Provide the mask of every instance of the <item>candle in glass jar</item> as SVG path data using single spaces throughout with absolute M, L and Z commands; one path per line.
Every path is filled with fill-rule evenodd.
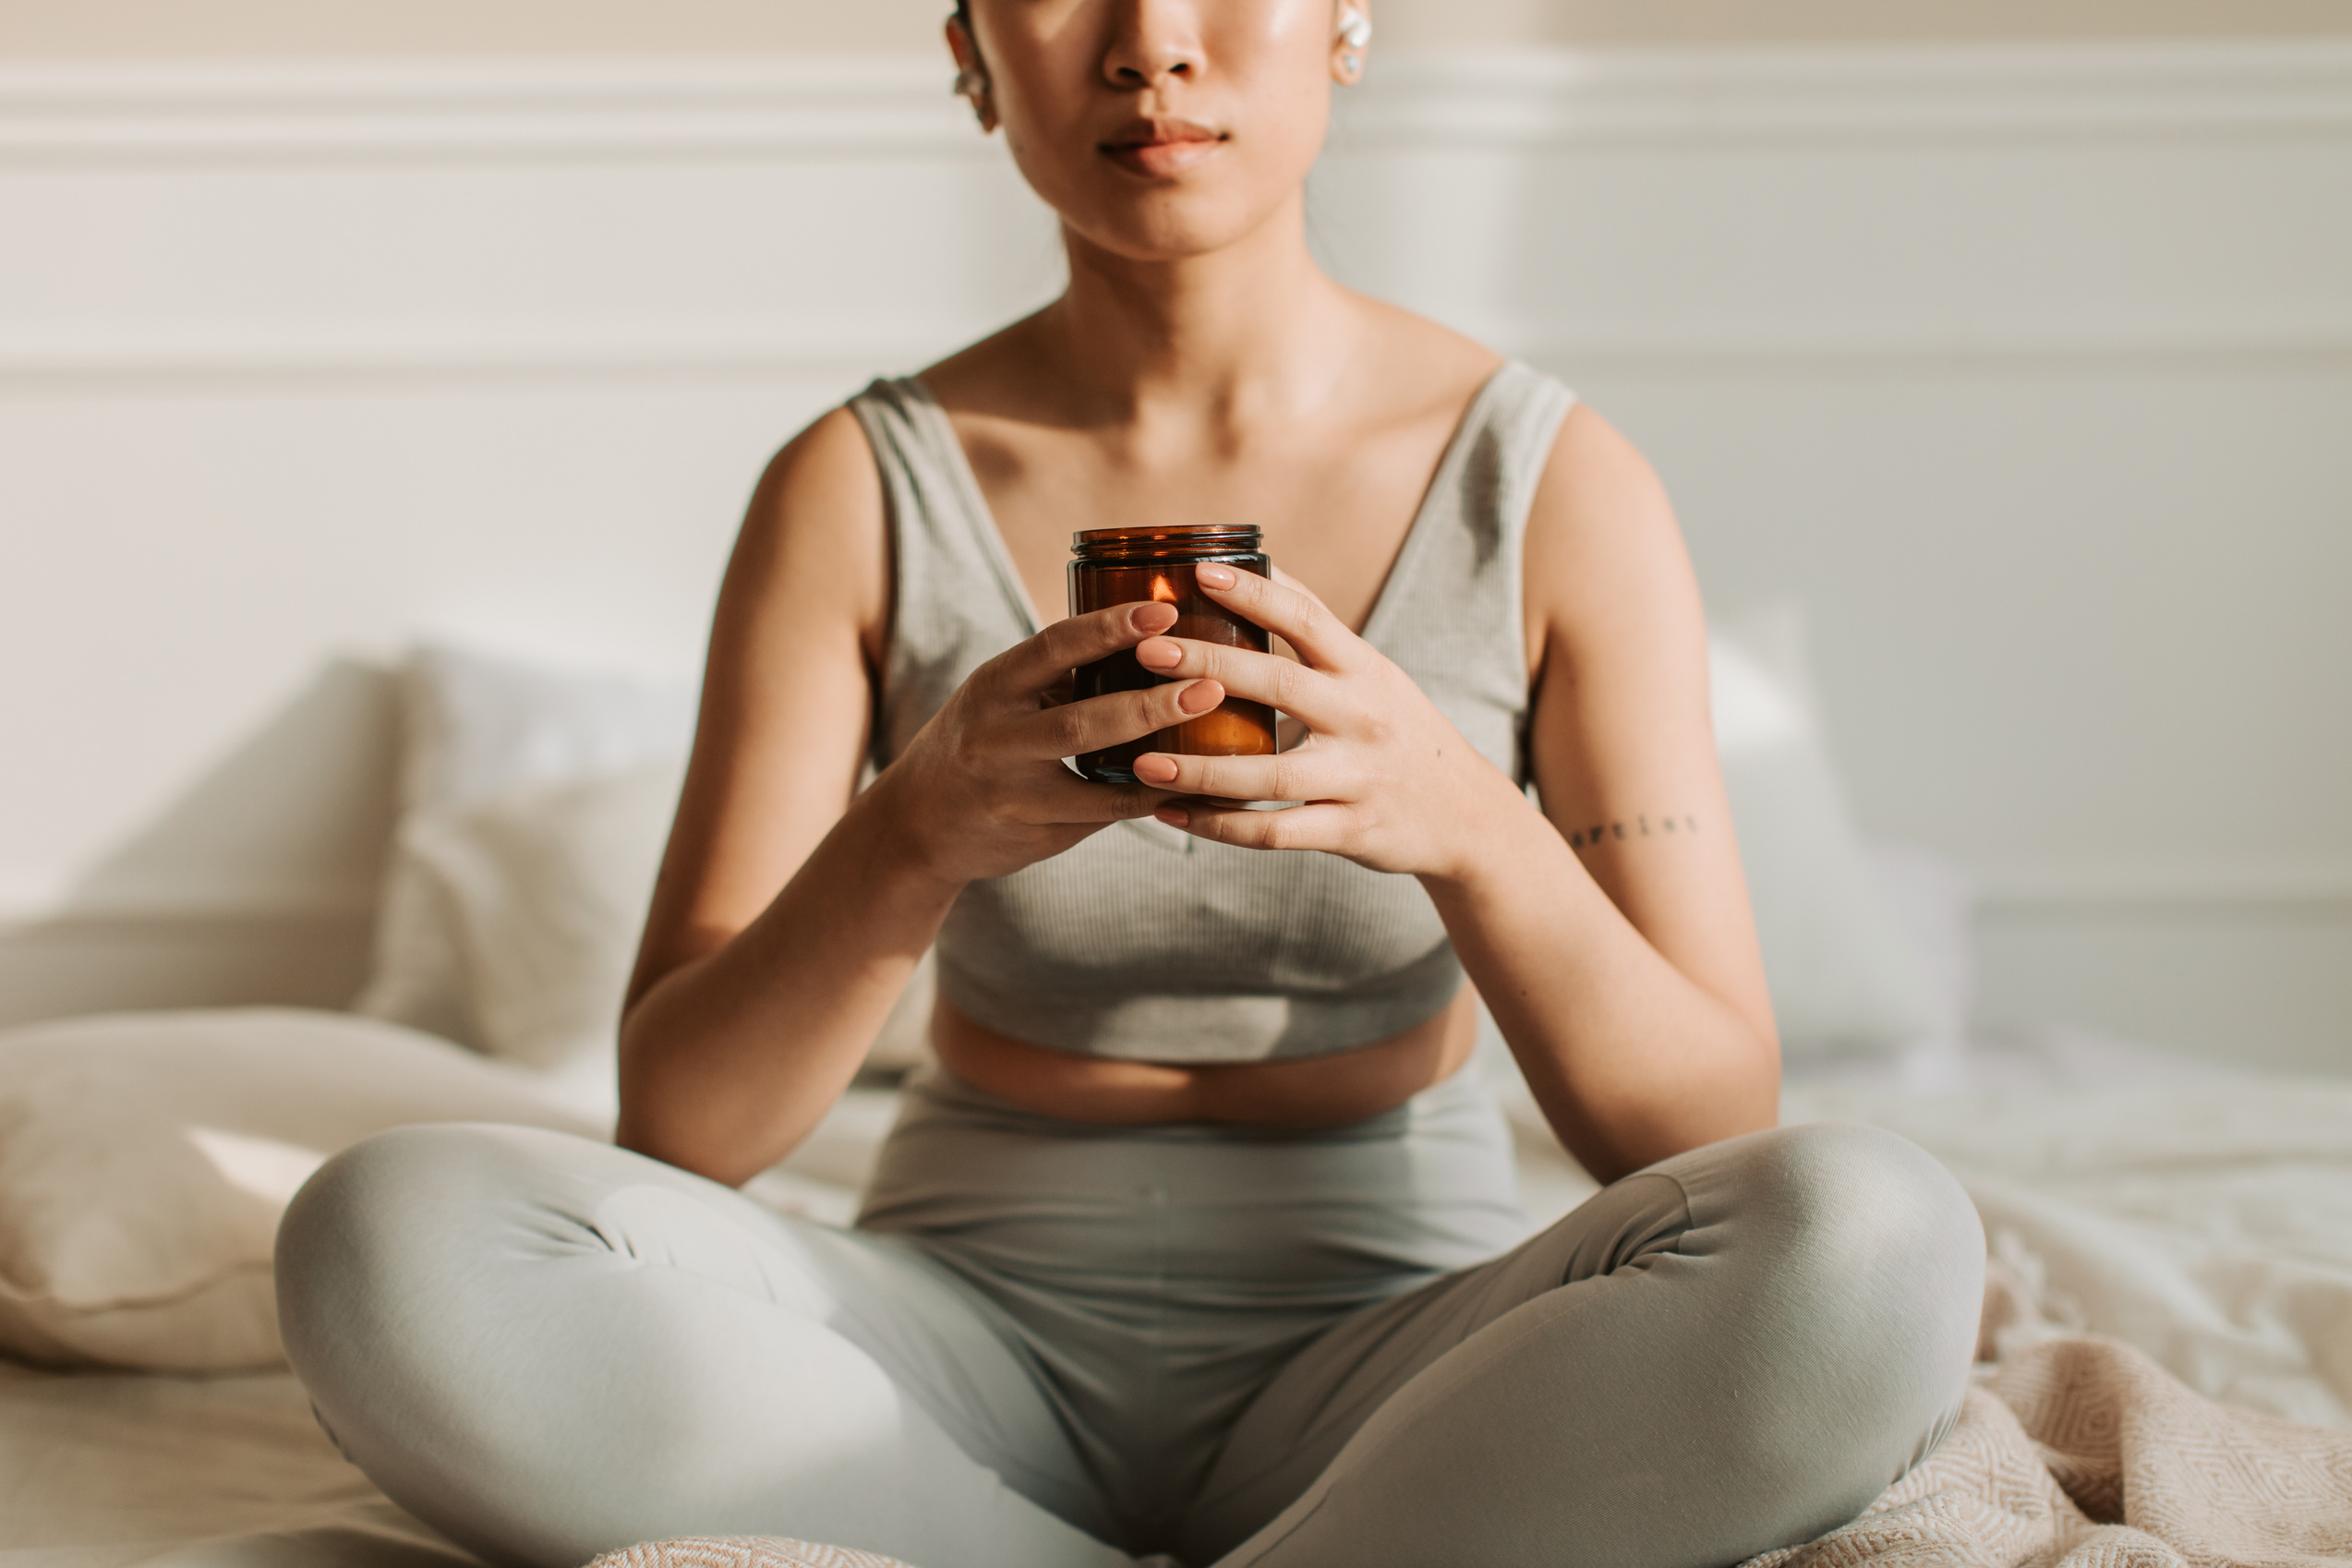
M 1271 570 L 1257 527 L 1199 525 L 1180 527 L 1089 530 L 1076 534 L 1067 574 L 1070 613 L 1076 615 L 1124 603 L 1158 600 L 1176 607 L 1178 618 L 1164 635 L 1271 652 L 1270 634 L 1210 598 L 1198 585 L 1194 568 L 1212 561 L 1265 576 Z M 1145 753 L 1219 756 L 1272 754 L 1276 751 L 1274 712 L 1265 704 L 1229 695 L 1216 709 L 1138 740 L 1074 759 L 1082 775 L 1098 782 L 1134 783 L 1133 762 Z M 1129 649 L 1075 670 L 1078 699 L 1164 684 L 1175 679 L 1145 669 Z

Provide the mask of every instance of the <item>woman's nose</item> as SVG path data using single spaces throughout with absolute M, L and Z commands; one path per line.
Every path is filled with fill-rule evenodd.
M 1198 78 L 1203 64 L 1196 5 L 1189 0 L 1114 0 L 1111 26 L 1103 61 L 1104 77 L 1114 88 L 1128 91 L 1149 89 L 1167 78 L 1189 80 Z

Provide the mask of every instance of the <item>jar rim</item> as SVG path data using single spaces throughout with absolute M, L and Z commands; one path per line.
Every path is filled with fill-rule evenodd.
M 1253 525 L 1213 524 L 1092 529 L 1076 532 L 1072 537 L 1072 549 L 1107 543 L 1148 543 L 1159 540 L 1179 543 L 1228 539 L 1258 540 L 1262 530 Z

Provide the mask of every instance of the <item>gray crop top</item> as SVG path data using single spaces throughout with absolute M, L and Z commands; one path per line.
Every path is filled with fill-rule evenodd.
M 1151 820 L 1114 824 L 1056 857 L 964 889 L 936 940 L 940 995 L 983 1027 L 1049 1048 L 1098 1057 L 1192 1064 L 1299 1058 L 1344 1051 L 1386 1039 L 1432 1016 L 1454 995 L 1463 975 L 1432 903 L 1413 876 L 1373 872 L 1330 854 L 1252 851 L 1205 842 Z M 1476 397 L 1449 445 L 1363 632 L 1367 640 L 1404 669 L 1484 756 L 1522 780 L 1526 681 L 1520 549 L 1531 498 L 1573 395 L 1555 380 L 1514 361 L 1496 371 Z M 948 418 L 919 380 L 878 380 L 849 404 L 873 446 L 884 485 L 894 545 L 895 608 L 874 743 L 874 766 L 887 766 L 977 665 L 1041 629 Z

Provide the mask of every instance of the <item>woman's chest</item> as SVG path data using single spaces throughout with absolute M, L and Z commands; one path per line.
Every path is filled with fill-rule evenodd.
M 1256 526 L 1276 565 L 1310 587 L 1346 625 L 1362 627 L 1412 526 L 1447 434 L 1442 426 L 1341 451 L 1327 443 L 1283 451 L 1151 450 L 1142 442 L 958 417 L 957 429 L 987 507 L 1042 624 L 1067 614 L 1065 578 L 1072 535 L 1084 529 L 1213 525 Z

